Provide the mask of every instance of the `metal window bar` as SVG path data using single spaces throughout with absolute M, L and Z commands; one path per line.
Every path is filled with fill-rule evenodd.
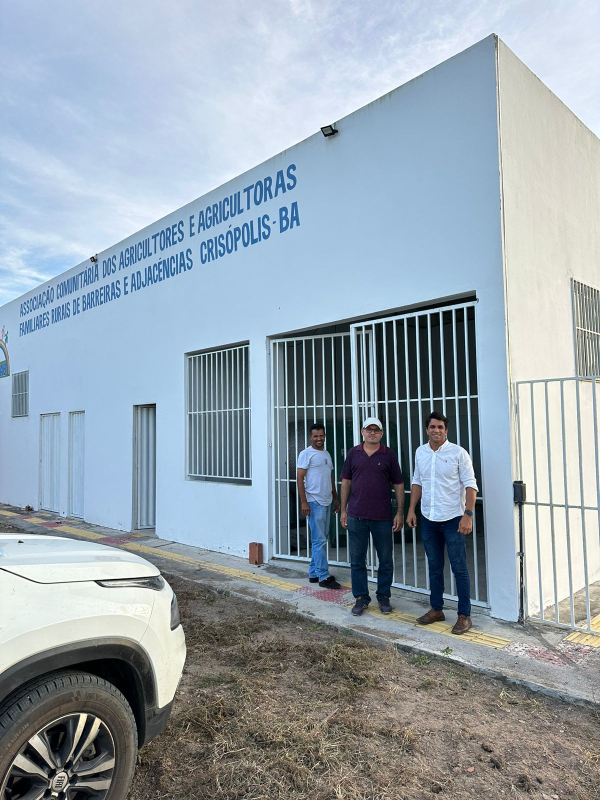
M 590 632 L 600 632 L 600 480 L 600 457 L 598 440 L 600 375 L 516 382 L 515 387 L 519 479 L 533 486 L 531 497 L 525 504 L 526 509 L 524 538 L 528 616 L 552 625 Z M 550 518 L 550 548 L 544 548 L 542 543 L 549 533 L 540 522 L 541 511 Z M 537 562 L 537 576 L 532 582 L 533 564 L 529 565 L 530 558 Z M 557 518 L 564 518 L 564 527 L 557 528 Z M 550 397 L 558 411 L 550 412 Z M 541 486 L 547 487 L 547 496 L 541 494 Z M 537 458 L 546 449 L 546 459 Z M 559 464 L 555 454 L 560 454 Z
M 194 478 L 208 478 L 247 482 L 251 481 L 250 434 L 249 350 L 248 344 L 203 353 L 188 355 L 188 476 Z
M 29 415 L 29 371 L 27 370 L 12 374 L 12 392 L 11 417 L 24 417 Z
M 578 377 L 592 377 L 600 374 L 600 290 L 572 279 L 572 303 L 574 322 L 576 368 Z

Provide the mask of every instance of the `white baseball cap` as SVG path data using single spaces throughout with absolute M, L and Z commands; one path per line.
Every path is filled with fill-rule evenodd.
M 379 429 L 383 430 L 383 427 L 381 422 L 378 418 L 374 417 L 369 417 L 364 420 L 364 422 L 362 428 L 364 429 L 368 427 L 370 425 L 376 425 Z

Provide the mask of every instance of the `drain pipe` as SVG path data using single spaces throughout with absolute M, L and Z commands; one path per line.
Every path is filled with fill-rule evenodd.
M 524 625 L 524 543 L 523 520 L 523 506 L 526 500 L 526 486 L 523 481 L 513 481 L 513 496 L 514 502 L 518 507 L 519 531 L 519 550 L 517 553 L 519 560 L 519 613 L 518 620 L 519 624 Z

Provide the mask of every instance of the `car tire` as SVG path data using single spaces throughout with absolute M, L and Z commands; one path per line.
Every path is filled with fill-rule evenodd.
M 10 797 L 16 800 L 26 796 L 35 800 L 50 795 L 64 799 L 87 800 L 87 796 L 96 800 L 125 800 L 134 773 L 137 751 L 137 728 L 131 708 L 125 697 L 114 685 L 92 674 L 69 670 L 49 674 L 20 688 L 0 707 L 0 798 Z

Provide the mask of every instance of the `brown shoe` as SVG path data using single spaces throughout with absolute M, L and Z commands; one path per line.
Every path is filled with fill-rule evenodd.
M 460 614 L 458 617 L 457 621 L 452 629 L 451 633 L 458 635 L 462 634 L 468 631 L 472 628 L 472 623 L 471 618 L 472 617 Z
M 445 620 L 445 616 L 442 610 L 438 610 L 431 608 L 430 610 L 416 620 L 417 624 L 426 625 L 439 621 Z

